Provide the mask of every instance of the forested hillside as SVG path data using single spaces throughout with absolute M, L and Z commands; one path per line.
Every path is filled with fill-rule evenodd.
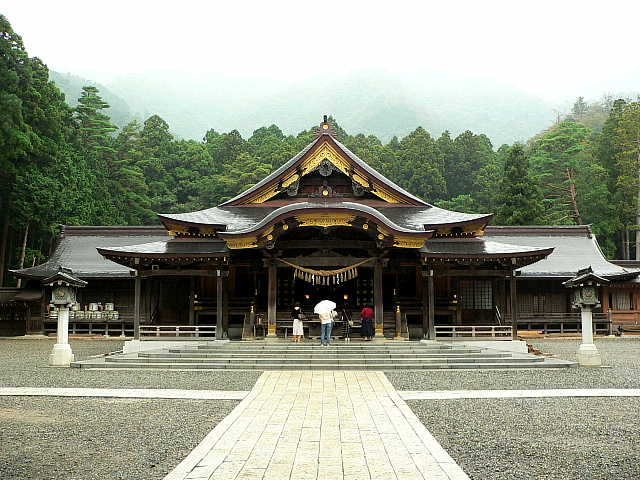
M 375 135 L 386 143 L 393 137 L 407 135 L 419 124 L 436 136 L 447 129 L 457 135 L 467 129 L 482 131 L 499 144 L 525 140 L 547 126 L 555 116 L 552 105 L 537 97 L 508 85 L 469 76 L 454 76 L 434 71 L 398 75 L 376 69 L 366 69 L 339 75 L 326 73 L 312 78 L 289 80 L 237 77 L 230 74 L 208 73 L 197 75 L 167 71 L 141 73 L 122 76 L 108 83 L 108 95 L 97 83 L 87 82 L 99 88 L 116 113 L 122 111 L 118 103 L 125 101 L 128 109 L 139 119 L 158 114 L 170 124 L 172 132 L 184 139 L 200 139 L 208 129 L 225 130 L 237 129 L 245 138 L 262 125 L 277 124 L 285 134 L 296 134 L 302 126 L 314 123 L 327 111 L 332 113 L 348 131 Z M 62 90 L 76 98 L 80 89 L 79 77 L 53 73 L 52 78 Z M 67 89 L 70 84 L 78 91 Z M 113 123 L 121 125 L 118 117 Z
M 59 88 L 49 80 L 48 68 L 38 59 L 29 57 L 21 40 L 4 17 L 0 16 L 0 213 L 1 217 L 0 268 L 35 265 L 46 257 L 61 224 L 126 225 L 155 224 L 155 212 L 179 212 L 211 207 L 247 188 L 292 157 L 313 139 L 312 124 L 295 135 L 286 135 L 279 126 L 260 127 L 244 138 L 236 129 L 223 133 L 210 128 L 201 140 L 176 139 L 168 122 L 156 114 L 118 128 L 108 114 L 109 106 L 96 86 L 83 86 L 74 108 L 69 106 Z M 572 115 L 532 138 L 528 143 L 496 146 L 482 130 L 434 135 L 416 124 L 406 136 L 385 141 L 373 135 L 355 134 L 342 130 L 340 118 L 333 119 L 342 142 L 386 176 L 427 201 L 457 211 L 497 213 L 494 224 L 592 224 L 607 255 L 615 257 L 638 255 L 623 248 L 624 241 L 633 242 L 637 223 L 640 155 L 640 102 L 621 100 L 590 105 L 578 98 Z M 11 282 L 3 270 L 0 279 Z

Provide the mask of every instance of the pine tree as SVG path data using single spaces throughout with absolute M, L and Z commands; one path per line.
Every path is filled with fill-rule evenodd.
M 541 209 L 541 197 L 536 185 L 531 180 L 529 176 L 529 163 L 521 144 L 515 144 L 510 149 L 505 161 L 504 171 L 498 199 L 497 223 L 503 225 L 529 225 L 538 223 L 539 216 Z

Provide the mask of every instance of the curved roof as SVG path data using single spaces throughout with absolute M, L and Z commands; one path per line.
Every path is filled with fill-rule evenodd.
M 421 226 L 418 228 L 410 228 L 397 224 L 373 207 L 353 202 L 326 202 L 322 203 L 306 202 L 299 202 L 279 207 L 272 211 L 255 224 L 247 228 L 223 232 L 220 236 L 241 235 L 257 231 L 281 219 L 292 217 L 296 215 L 319 211 L 324 213 L 341 212 L 352 213 L 356 215 L 365 216 L 378 221 L 393 231 L 400 233 L 417 234 L 431 234 L 433 231 L 427 231 Z
M 209 256 L 215 256 L 222 253 L 228 253 L 229 251 L 224 241 L 220 240 L 194 239 L 195 241 L 188 239 L 172 239 L 118 247 L 98 247 L 97 250 L 101 255 L 118 256 L 134 256 L 143 254 L 147 257 L 155 257 L 160 258 L 186 255 L 194 257 Z
M 221 231 L 230 233 L 247 230 L 254 230 L 268 218 L 273 218 L 273 216 L 303 205 L 307 208 L 323 209 L 330 208 L 349 208 L 368 213 L 377 218 L 384 218 L 386 223 L 390 225 L 394 224 L 401 229 L 408 231 L 421 231 L 435 229 L 448 226 L 469 223 L 481 223 L 484 227 L 490 220 L 493 214 L 469 214 L 447 210 L 432 206 L 417 207 L 407 206 L 373 206 L 355 202 L 346 202 L 321 200 L 317 202 L 310 201 L 291 203 L 280 206 L 220 206 L 194 212 L 175 214 L 160 214 L 159 219 L 165 223 L 177 222 L 189 226 L 217 226 Z
M 343 145 L 329 133 L 323 133 L 300 152 L 284 164 L 269 175 L 248 189 L 231 199 L 221 204 L 221 206 L 233 205 L 257 192 L 264 187 L 273 183 L 280 177 L 288 171 L 295 169 L 300 161 L 317 146 L 326 141 L 330 141 L 336 146 L 359 168 L 366 174 L 405 197 L 411 202 L 417 205 L 429 206 L 430 204 L 415 196 L 405 190 L 378 172 Z
M 545 256 L 553 253 L 553 247 L 540 247 L 499 242 L 482 238 L 471 238 L 467 239 L 438 239 L 427 242 L 419 251 L 426 257 L 439 258 L 493 258 L 510 257 L 533 256 Z
M 71 269 L 74 276 L 82 278 L 129 278 L 134 271 L 127 267 L 106 259 L 97 252 L 97 247 L 119 247 L 132 245 L 145 241 L 162 241 L 170 238 L 162 226 L 140 227 L 82 226 L 65 226 L 55 249 L 49 260 L 43 264 L 28 268 L 12 271 L 16 276 L 24 278 L 41 279 L 54 275 L 60 266 Z
M 497 226 L 487 227 L 484 238 L 495 241 L 521 243 L 542 248 L 554 247 L 554 251 L 546 258 L 535 263 L 519 269 L 521 277 L 544 277 L 570 278 L 574 276 L 578 270 L 591 266 L 594 273 L 599 276 L 611 278 L 633 278 L 639 274 L 640 270 L 618 266 L 606 260 L 588 224 L 575 226 Z

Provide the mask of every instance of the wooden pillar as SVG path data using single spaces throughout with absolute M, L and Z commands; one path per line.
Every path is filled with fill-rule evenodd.
M 191 275 L 190 280 L 189 303 L 189 325 L 195 325 L 195 312 L 194 308 L 195 304 L 195 277 Z
M 517 340 L 518 322 L 518 314 L 517 291 L 517 280 L 516 273 L 517 272 L 513 271 L 511 276 L 510 285 L 510 302 L 511 306 L 512 326 L 512 340 Z
M 383 288 L 382 281 L 383 279 L 382 264 L 379 259 L 375 261 L 374 268 L 374 300 L 375 326 L 375 332 L 376 336 L 383 336 L 384 333 L 383 328 L 384 315 L 383 306 Z
M 141 279 L 137 271 L 136 276 L 134 282 L 134 339 L 139 341 L 140 337 L 140 316 L 141 294 Z
M 268 263 L 268 310 L 267 314 L 268 322 L 268 337 L 275 337 L 276 335 L 277 302 L 277 267 L 273 261 Z
M 223 296 L 224 290 L 222 272 L 221 270 L 217 270 L 216 281 L 216 340 L 223 340 Z
M 435 323 L 435 304 L 434 283 L 434 279 L 433 270 L 431 270 L 428 279 L 428 283 L 427 287 L 428 291 L 428 339 L 432 340 L 436 340 Z

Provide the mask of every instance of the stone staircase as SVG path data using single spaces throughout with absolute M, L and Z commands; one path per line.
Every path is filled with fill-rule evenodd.
M 211 342 L 195 346 L 186 341 L 184 346 L 140 352 L 133 354 L 118 354 L 96 359 L 74 362 L 71 366 L 82 368 L 134 368 L 157 369 L 194 369 L 307 370 L 385 370 L 408 369 L 479 369 L 528 368 L 557 368 L 575 366 L 572 362 L 539 357 L 533 355 L 507 352 L 436 342 L 382 341 L 378 343 L 353 342 L 323 347 L 316 343 L 309 342 L 300 344 L 279 341 L 271 342 Z

